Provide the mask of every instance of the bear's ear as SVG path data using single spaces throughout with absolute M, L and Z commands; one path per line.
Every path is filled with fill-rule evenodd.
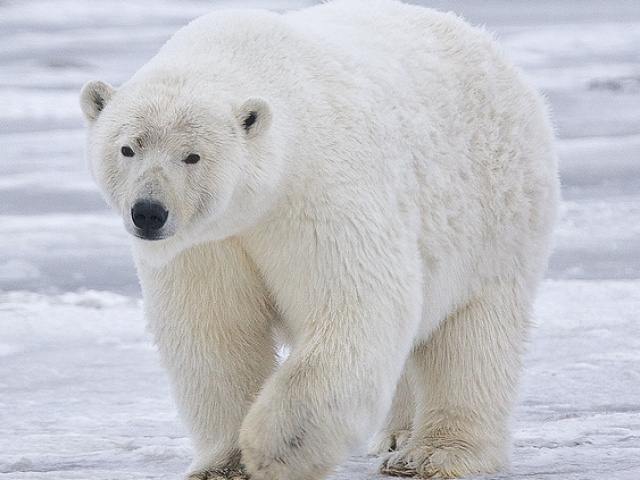
M 81 91 L 80 100 L 80 105 L 83 113 L 87 121 L 94 122 L 98 117 L 108 102 L 116 91 L 114 87 L 102 81 L 92 81 L 85 85 Z
M 269 104 L 264 100 L 256 98 L 251 98 L 240 105 L 236 110 L 236 118 L 247 137 L 255 137 L 268 129 L 271 123 L 272 117 L 271 110 Z

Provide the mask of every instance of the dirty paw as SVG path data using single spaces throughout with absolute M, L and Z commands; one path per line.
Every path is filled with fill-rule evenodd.
M 458 478 L 476 474 L 491 473 L 498 471 L 503 467 L 505 462 L 501 462 L 498 455 L 494 455 L 483 449 L 479 449 L 470 444 L 440 446 L 426 445 L 409 447 L 388 456 L 381 465 L 380 472 L 387 475 L 418 478 Z
M 209 470 L 201 472 L 190 474 L 187 478 L 187 480 L 247 480 L 250 478 L 244 470 L 240 469 L 219 469 L 215 470 Z

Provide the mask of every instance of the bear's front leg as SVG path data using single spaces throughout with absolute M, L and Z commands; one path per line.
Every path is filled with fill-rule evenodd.
M 245 479 L 240 457 L 239 432 L 242 421 L 263 383 L 275 368 L 275 353 L 272 330 L 275 315 L 261 281 L 242 248 L 232 240 L 194 247 L 184 252 L 162 268 L 150 268 L 138 264 L 150 329 L 155 337 L 161 359 L 169 375 L 180 414 L 189 431 L 195 455 L 187 478 L 195 480 Z
M 345 245 L 349 253 L 338 251 L 338 244 L 332 245 L 334 257 L 319 252 L 320 245 L 316 242 L 311 252 L 299 248 L 285 253 L 288 263 L 287 275 L 265 273 L 265 278 L 291 335 L 293 343 L 290 357 L 268 381 L 244 420 L 241 433 L 242 460 L 252 480 L 315 480 L 325 476 L 356 447 L 361 447 L 384 420 L 413 341 L 421 309 L 421 286 L 414 249 L 377 249 L 387 254 L 380 258 L 370 259 L 376 250 L 365 245 Z

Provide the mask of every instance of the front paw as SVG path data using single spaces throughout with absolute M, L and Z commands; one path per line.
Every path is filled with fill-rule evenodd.
M 215 470 L 209 470 L 190 474 L 187 478 L 187 480 L 248 480 L 249 478 L 248 474 L 242 469 L 217 469 Z
M 289 403 L 290 409 L 270 407 L 270 405 L 283 405 L 276 401 L 267 405 L 255 404 L 245 419 L 240 436 L 242 451 L 242 461 L 252 480 L 313 480 L 325 477 L 340 459 L 342 440 L 335 430 L 331 426 L 331 422 L 321 422 L 317 412 L 312 413 Z

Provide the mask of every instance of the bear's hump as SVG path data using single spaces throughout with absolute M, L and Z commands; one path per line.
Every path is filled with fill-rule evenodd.
M 287 25 L 279 14 L 263 10 L 242 9 L 240 10 L 218 10 L 198 18 L 191 22 L 174 34 L 158 53 L 158 57 L 170 57 L 174 60 L 181 59 L 192 62 L 196 65 L 212 53 L 226 53 L 234 55 L 243 56 L 249 51 L 253 51 L 254 55 L 263 55 L 265 42 L 270 43 L 275 39 L 281 38 L 286 35 Z

